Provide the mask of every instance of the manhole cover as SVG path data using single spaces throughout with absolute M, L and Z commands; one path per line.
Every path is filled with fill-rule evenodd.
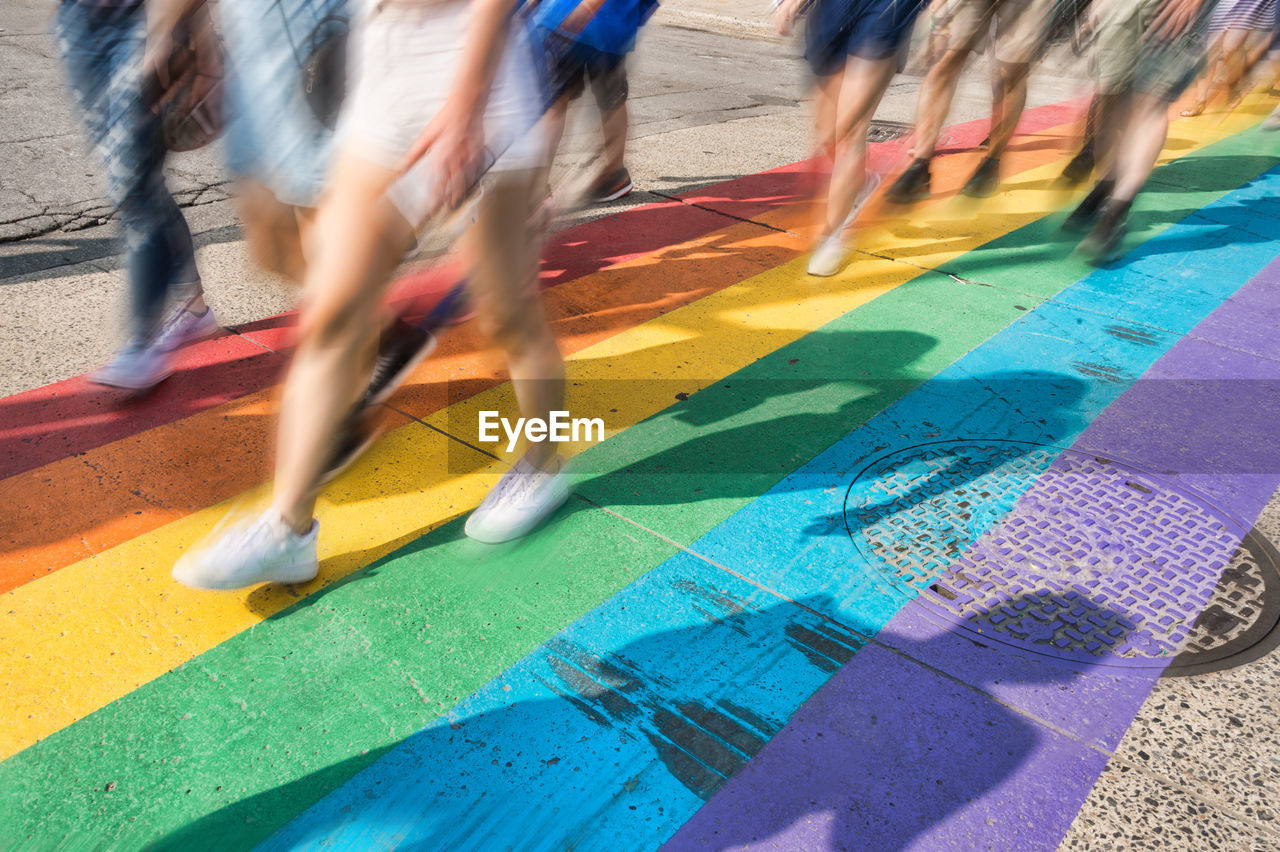
M 885 455 L 868 465 L 855 479 L 846 496 L 844 516 L 855 546 L 901 593 L 915 596 L 931 611 L 982 639 L 1077 663 L 1112 666 L 1149 673 L 1188 674 L 1235 665 L 1257 657 L 1280 641 L 1280 557 L 1271 543 L 1238 520 L 1181 485 L 1117 461 L 1053 447 L 1012 441 L 964 440 L 917 446 Z
M 869 124 L 868 135 L 868 142 L 872 143 L 896 140 L 909 134 L 913 128 L 911 124 L 899 122 L 879 120 L 874 120 Z

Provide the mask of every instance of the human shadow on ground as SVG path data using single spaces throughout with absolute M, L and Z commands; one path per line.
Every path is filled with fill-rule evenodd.
M 891 648 L 848 629 L 837 620 L 843 603 L 819 593 L 790 603 L 697 573 L 663 578 L 690 626 L 641 632 L 630 615 L 607 626 L 601 617 L 558 635 L 445 715 L 396 746 L 350 757 L 224 806 L 175 830 L 149 849 L 244 848 L 260 841 L 347 780 L 327 801 L 265 844 L 267 849 L 349 840 L 409 849 L 568 848 L 583 844 L 655 846 L 673 836 L 669 849 L 721 849 L 783 837 L 824 839 L 830 848 L 904 849 L 926 837 L 988 837 L 991 842 L 1031 834 L 1051 848 L 1064 815 L 1055 810 L 1060 801 L 1083 798 L 1106 759 L 984 692 L 994 670 L 1002 688 L 1060 694 L 1078 674 L 1070 667 L 1018 658 L 955 671 L 957 636 L 949 633 L 918 641 L 896 635 Z M 1029 792 L 1011 807 L 999 790 L 1014 782 Z M 1116 615 L 1087 600 L 1090 611 L 1113 620 Z M 1011 821 L 1014 816 L 1038 821 L 1030 830 Z M 973 644 L 973 654 L 1000 654 Z M 1047 764 L 1061 771 L 1043 780 Z

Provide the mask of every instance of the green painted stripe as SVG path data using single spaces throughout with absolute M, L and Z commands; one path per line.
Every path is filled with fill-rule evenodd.
M 46 848 L 63 836 L 68 848 L 135 847 L 164 838 L 176 848 L 240 848 L 258 841 L 551 636 L 673 553 L 673 547 L 599 511 L 578 505 L 529 541 L 503 549 L 482 548 L 462 538 L 456 521 L 161 677 L 0 765 L 0 823 L 7 846 Z M 1009 324 L 1032 300 L 1005 289 L 968 285 L 929 272 L 584 454 L 584 469 L 620 471 L 585 481 L 583 493 L 681 542 L 694 540 L 907 391 Z M 1075 261 L 1060 258 L 1036 274 L 1068 286 L 1083 271 Z M 1192 156 L 1227 158 L 1248 142 L 1232 138 Z M 1002 253 L 983 251 L 991 264 L 977 269 L 988 277 Z M 1018 233 L 1001 241 L 1018 248 Z

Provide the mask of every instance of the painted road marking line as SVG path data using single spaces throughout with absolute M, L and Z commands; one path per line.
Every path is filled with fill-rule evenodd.
M 229 352 L 238 355 L 236 370 L 197 382 L 176 382 L 162 387 L 142 405 L 114 411 L 110 406 L 116 395 L 86 385 L 82 376 L 0 400 L 4 428 L 0 429 L 0 475 L 8 476 L 209 407 L 211 391 L 218 390 L 220 402 L 266 386 L 281 365 L 258 351 L 259 359 L 271 362 L 256 370 L 241 371 L 256 351 L 234 337 L 225 337 L 184 351 L 179 369 L 204 373 L 209 366 L 227 361 Z M 727 181 L 555 233 L 541 264 L 544 286 L 557 285 L 669 247 L 671 243 L 696 239 L 726 226 L 725 217 L 748 220 L 760 213 L 802 201 L 803 175 L 814 167 L 810 160 Z M 287 313 L 236 328 L 237 335 L 274 351 L 291 348 L 293 313 Z M 1023 132 L 1036 133 L 1075 121 L 1084 107 L 1078 100 L 1027 110 L 1019 127 Z M 399 283 L 399 294 L 409 300 L 442 293 L 453 283 L 452 264 L 425 272 L 409 272 Z M 984 120 L 947 128 L 957 145 L 974 146 L 986 131 Z M 887 162 L 897 153 L 891 142 L 870 145 L 871 155 Z M 93 428 L 67 435 L 66 423 Z M 58 423 L 65 431 L 47 435 L 48 423 Z
M 226 404 L 48 465 L 0 482 L 0 499 L 13 510 L 0 521 L 0 590 L 6 591 L 195 511 L 219 503 L 266 481 L 266 450 L 274 434 L 272 391 L 260 391 Z M 739 223 L 717 232 L 564 284 L 545 294 L 546 306 L 564 353 L 571 354 L 624 329 L 630 328 L 796 256 L 796 239 Z M 426 373 L 435 380 L 410 384 L 392 399 L 395 407 L 424 417 L 467 395 L 506 380 L 500 360 L 471 323 L 444 338 Z M 667 258 L 677 265 L 670 275 L 654 276 L 652 265 Z M 391 411 L 387 421 L 403 426 L 409 420 Z M 199 468 L 191 477 L 175 476 L 175 470 Z M 581 305 L 594 303 L 595 309 L 584 315 Z M 103 489 L 104 479 L 115 483 L 115 490 Z
M 619 265 L 584 282 L 572 293 L 549 292 L 546 307 L 567 353 L 603 336 L 601 326 L 637 323 L 658 314 L 641 306 L 667 308 L 747 276 L 750 272 L 794 257 L 800 245 L 777 237 L 781 251 L 768 255 L 768 234 L 757 241 L 750 227 L 739 226 L 652 252 L 642 260 L 630 250 L 643 247 L 624 243 L 608 258 Z M 116 477 L 132 480 L 140 477 L 116 447 L 86 452 L 78 461 L 0 481 L 0 491 L 8 492 L 16 509 L 3 523 L 10 531 L 0 564 L 0 592 L 92 554 L 82 532 L 88 530 L 97 550 L 112 546 L 178 516 L 151 506 L 135 507 L 137 488 L 119 490 L 118 502 L 103 494 L 89 506 L 76 502 L 71 511 L 61 495 L 94 492 L 104 470 L 117 471 Z M 469 381 L 449 387 L 452 398 L 501 381 L 502 374 L 473 328 L 448 336 L 426 373 L 467 376 Z M 181 427 L 158 427 L 151 434 L 164 446 L 173 446 L 169 434 L 183 435 L 198 446 L 217 447 L 222 442 L 204 429 L 218 430 L 228 416 L 242 419 L 245 406 L 258 407 L 267 394 L 259 393 L 206 413 L 198 411 Z M 259 456 L 249 454 L 238 468 L 235 456 L 224 459 L 216 487 L 185 496 L 187 506 L 213 505 L 263 481 Z M 698 202 L 725 204 L 734 195 L 746 193 L 747 199 L 733 202 L 735 214 L 751 214 L 763 205 L 752 195 L 770 191 L 773 182 L 796 180 L 789 168 L 713 186 L 714 196 L 697 195 Z M 410 386 L 395 397 L 396 406 L 421 418 L 443 408 L 450 397 L 433 384 L 415 385 L 411 377 Z M 241 329 L 241 333 L 267 347 L 289 346 L 276 317 L 258 323 L 267 330 Z M 658 283 L 649 272 L 652 264 L 678 257 L 681 287 L 666 276 Z M 660 211 L 665 219 L 662 234 L 688 230 L 683 205 Z M 629 235 L 639 229 L 649 241 L 653 227 L 631 213 L 623 214 Z M 556 272 L 576 276 L 593 262 L 569 258 Z M 1036 114 L 1042 122 L 1070 115 L 1066 106 Z M 941 167 L 939 180 L 960 185 L 962 175 Z M 160 462 L 153 448 L 139 455 L 149 468 Z M 110 431 L 110 425 L 97 422 L 92 431 L 96 439 Z M 115 517 L 119 509 L 136 512 L 124 526 Z M 465 350 L 476 356 L 454 364 L 449 357 Z M 760 268 L 734 263 L 759 254 Z M 254 432 L 244 437 L 253 446 L 262 446 L 262 436 Z M 964 126 L 960 133 L 977 139 L 977 127 Z M 1044 151 L 1025 162 L 1039 162 L 1054 153 Z M 579 304 L 592 303 L 590 314 L 577 314 Z M 797 196 L 783 193 L 773 196 L 789 203 Z M 566 253 L 579 241 L 564 239 Z M 169 510 L 171 502 L 161 497 L 160 506 Z M 113 443 L 127 446 L 131 442 L 123 438 Z
M 884 674 L 869 654 L 846 668 L 770 747 L 677 835 L 672 849 L 701 848 L 735 837 L 759 836 L 787 828 L 778 840 L 785 845 L 805 842 L 804 813 L 841 808 L 846 795 L 866 804 L 868 814 L 893 806 L 893 782 L 880 773 L 854 778 L 847 773 L 848 754 L 826 737 L 819 751 L 812 750 L 816 730 L 830 731 L 845 715 L 842 706 L 869 680 Z M 1107 754 L 1114 750 L 1153 685 L 1152 675 L 1117 677 L 1112 671 L 1092 670 L 1064 679 L 1050 666 L 1012 654 L 985 649 L 929 621 L 917 607 L 903 609 L 876 637 L 928 666 L 989 693 L 1002 704 Z M 946 820 L 905 825 L 918 815 L 908 813 L 888 826 L 929 846 L 970 841 L 997 826 L 1000 845 L 1054 849 L 1095 781 L 1097 773 L 1067 773 L 1033 742 L 1018 755 L 1018 783 L 980 786 L 954 782 L 954 763 L 950 753 L 932 761 L 919 781 L 942 795 L 930 800 L 929 811 L 947 814 Z M 1042 440 L 1060 444 L 1072 439 L 1099 452 L 1132 451 L 1138 463 L 1168 470 L 1180 437 L 1161 442 L 1160 430 L 1149 429 L 1118 447 L 1110 439 L 1120 430 L 1171 419 L 1169 396 L 1155 397 L 1129 382 L 1143 371 L 1156 382 L 1172 376 L 1237 375 L 1258 370 L 1280 379 L 1280 364 L 1253 356 L 1252 366 L 1205 357 L 1204 345 L 1187 335 L 1154 361 L 1132 346 L 1128 360 L 1118 357 L 1124 350 L 1114 346 L 1110 362 L 1125 369 L 1127 390 L 1077 437 L 1078 429 L 1054 430 Z M 1176 242 L 1177 232 L 1166 233 L 1171 263 L 1217 285 L 1220 306 L 1211 316 L 1236 312 L 1232 287 L 1241 272 L 1253 273 L 1278 243 L 1244 247 L 1240 252 L 1215 242 L 1211 233 L 1194 222 L 1186 225 L 1187 242 Z M 1280 483 L 1280 466 L 1272 465 L 1269 473 L 1218 474 L 1216 502 L 1249 522 Z M 954 719 L 955 708 L 938 706 L 916 680 L 904 680 L 909 711 L 884 732 L 886 740 L 919 741 L 916 726 L 929 717 Z M 1062 346 L 1050 357 L 1027 343 L 1035 332 L 1028 329 L 1020 340 L 989 351 L 971 373 L 1031 352 L 1035 363 L 1049 363 L 1069 378 L 1075 356 Z M 1107 304 L 1100 295 L 1092 315 L 1079 307 L 1064 309 L 1096 327 L 1090 332 L 1099 342 L 1107 332 Z M 831 793 L 800 801 L 812 791 L 795 773 L 802 765 L 805 777 L 817 774 L 836 779 Z M 1020 837 L 1018 814 L 1037 813 L 1042 837 Z M 842 828 L 884 840 L 883 825 L 868 825 L 860 815 Z M 751 568 L 746 572 L 764 583 L 787 574 L 786 566 L 768 570 Z M 1244 190 L 1273 194 L 1280 185 L 1275 173 Z M 783 584 L 783 594 L 814 590 L 815 575 L 810 580 Z M 834 549 L 828 557 L 810 552 L 803 559 L 829 568 L 837 564 Z M 1230 408 L 1207 408 L 1199 414 L 1231 420 Z M 765 788 L 772 792 L 764 808 L 740 810 L 746 802 L 758 803 Z M 1258 289 L 1263 271 L 1239 292 Z M 760 537 L 759 519 L 742 519 Z M 834 610 L 844 619 L 855 599 Z M 790 828 L 778 824 L 782 813 L 794 821 Z M 1196 327 L 1206 334 L 1213 324 L 1207 320 Z M 770 516 L 786 513 L 782 506 L 774 505 Z M 1150 328 L 1151 340 L 1160 341 L 1162 333 Z M 841 454 L 847 458 L 859 452 L 851 446 Z M 1035 405 L 1021 406 L 1033 418 Z M 1071 298 L 1089 290 L 1072 288 Z M 1280 408 L 1273 394 L 1269 407 Z M 1253 407 L 1237 398 L 1235 406 Z
M 690 579 L 692 555 L 682 553 L 636 582 L 294 821 L 263 848 L 360 848 L 391 839 L 423 848 L 564 847 L 594 848 L 609 838 L 628 837 L 644 848 L 658 846 L 749 754 L 730 742 L 744 731 L 712 712 L 718 701 L 758 681 L 804 683 L 790 693 L 776 686 L 741 700 L 739 719 L 786 720 L 813 691 L 813 660 L 743 651 L 737 636 L 765 607 L 743 605 L 754 596 L 732 577 Z M 846 749 L 871 743 L 940 743 L 935 728 L 925 737 L 902 721 L 959 717 L 960 753 L 980 753 L 1004 741 L 1008 758 L 931 794 L 926 809 L 904 806 L 899 782 L 902 759 L 864 767 L 852 751 L 839 752 L 830 773 L 851 783 L 821 797 L 853 815 L 833 839 L 826 820 L 805 821 L 803 838 L 841 848 L 857 832 L 879 847 L 917 834 L 941 845 L 999 832 L 1003 846 L 1052 849 L 1107 760 L 1093 742 L 1119 739 L 1152 678 L 1045 668 L 1031 682 L 1038 699 L 1020 715 L 881 649 L 856 659 L 814 709 L 828 730 L 851 733 Z M 900 439 L 899 429 L 920 430 L 925 408 L 945 432 L 1070 442 L 1175 340 L 1151 328 L 1142 342 L 1108 333 L 1109 317 L 1052 302 L 1036 310 L 844 440 L 840 461 L 815 462 L 766 508 L 756 503 L 710 534 L 724 563 L 736 567 L 742 543 L 809 564 L 796 582 L 794 564 L 748 572 L 766 587 L 788 586 L 784 595 L 873 635 L 884 625 L 917 618 L 863 566 L 847 541 L 821 549 L 844 549 L 844 560 L 822 559 L 797 529 L 826 542 L 834 538 L 812 530 L 815 490 L 842 479 L 833 472 L 868 454 L 855 449 Z M 674 846 L 704 848 L 772 836 L 808 809 L 813 761 L 829 757 L 827 746 L 810 753 L 820 728 L 809 725 L 781 742 L 807 756 L 765 762 L 773 773 L 748 768 L 752 801 L 781 797 L 792 809 L 750 807 L 739 782 L 714 801 Z M 1280 240 L 1241 251 L 1215 244 L 1197 223 L 1177 224 L 1156 241 L 1178 249 L 1176 259 L 1202 272 L 1231 269 L 1213 279 L 1220 303 L 1273 255 Z M 922 781 L 954 777 L 955 757 L 941 750 L 906 762 Z M 858 689 L 858 697 L 883 711 L 880 730 L 867 729 L 868 707 L 834 703 L 827 697 L 856 683 L 894 684 L 883 691 Z M 935 630 L 936 636 L 896 638 L 899 651 L 925 661 L 955 638 Z M 1082 356 L 1115 368 L 1121 380 L 1084 382 L 1072 367 Z M 759 523 L 740 521 L 747 512 L 767 515 L 791 533 L 762 540 Z M 1280 174 L 1272 174 L 1241 193 L 1280 189 Z M 827 641 L 852 659 L 860 640 L 846 631 L 846 642 Z M 877 805 L 855 807 L 846 792 L 851 789 Z M 992 382 L 993 362 L 1009 377 L 1009 386 Z M 786 630 L 776 622 L 763 630 L 779 643 Z M 1006 668 L 1030 675 L 1037 669 L 1015 659 Z M 1034 385 L 1006 400 L 1014 382 Z M 685 628 L 698 609 L 704 627 Z M 1039 814 L 1029 831 L 1019 815 Z M 718 666 L 743 668 L 708 676 Z M 897 807 L 901 819 L 883 819 Z
M 0 652 L 10 673 L 8 687 L 15 725 L 7 727 L 0 754 L 13 753 L 238 632 L 256 619 L 281 610 L 289 601 L 283 594 L 274 596 L 255 613 L 208 611 L 195 624 L 176 602 L 184 600 L 167 579 L 170 557 L 212 525 L 223 511 L 217 506 L 12 591 L 6 599 L 5 632 L 15 637 Z M 609 362 L 609 375 L 652 375 L 647 345 L 670 341 L 673 332 L 665 325 L 689 324 L 677 333 L 688 338 L 712 328 L 699 347 L 659 347 L 670 376 L 687 350 L 697 360 L 704 350 L 715 353 L 723 375 L 881 294 L 916 274 L 916 270 L 874 257 L 858 286 L 851 288 L 838 278 L 809 284 L 805 298 L 777 297 L 780 285 L 793 289 L 795 270 L 773 270 L 630 331 L 583 350 L 569 362 L 571 371 L 599 354 L 635 357 L 634 368 L 618 357 Z M 383 522 L 382 502 L 372 500 L 367 508 L 379 517 L 385 537 L 383 543 L 359 552 L 367 559 L 391 552 L 404 536 L 430 528 L 476 503 L 480 492 L 498 476 L 496 472 L 453 486 L 435 481 L 430 496 L 412 504 L 416 510 Z M 116 622 L 114 594 L 126 577 L 143 579 L 130 616 L 136 632 L 149 638 L 114 649 L 92 640 L 99 625 Z M 671 405 L 668 398 L 626 395 L 617 405 L 639 419 Z M 465 418 L 474 405 L 501 410 L 500 396 L 488 390 L 452 407 Z M 360 567 L 355 558 L 325 563 L 319 586 Z M 343 506 L 343 528 L 361 530 L 360 507 Z M 1028 212 L 1026 202 L 1001 198 L 992 208 Z M 358 474 L 353 487 L 377 493 L 367 474 Z M 990 229 L 988 238 L 999 234 L 999 222 L 986 216 L 978 227 Z M 77 678 L 72 673 L 89 670 L 100 674 L 96 679 Z M 729 311 L 730 323 L 710 315 L 719 310 Z M 740 349 L 744 338 L 759 347 L 753 352 Z M 335 525 L 323 509 L 320 516 L 327 529 Z M 697 376 L 694 391 L 712 382 Z M 460 505 L 453 494 L 475 495 Z M 176 637 L 157 646 L 151 637 Z M 438 422 L 447 422 L 450 415 L 437 415 Z
M 570 843 L 592 847 L 591 838 L 629 836 L 645 847 L 657 846 L 736 765 L 723 735 L 724 721 L 695 724 L 722 693 L 762 675 L 754 669 L 723 681 L 700 677 L 703 664 L 715 666 L 720 636 L 741 628 L 730 614 L 742 605 L 731 597 L 705 616 L 713 627 L 680 636 L 678 654 L 658 635 L 658 625 L 684 622 L 669 612 L 678 577 L 667 577 L 668 567 L 694 558 L 684 553 L 645 577 L 334 793 L 266 844 L 266 848 L 297 848 L 310 845 L 356 848 L 389 835 L 416 845 L 483 848 L 537 839 L 552 848 Z M 1114 365 L 1131 383 L 1174 339 L 1151 328 L 1144 342 L 1108 334 L 1105 316 L 1051 303 L 1028 315 L 841 443 L 865 446 L 894 440 L 899 429 L 920 429 L 926 407 L 945 432 L 948 416 L 985 435 L 1024 437 L 1030 429 L 1044 441 L 1068 441 L 1086 427 L 1095 412 L 1118 398 L 1126 382 L 1094 381 L 1089 389 L 1073 369 L 1083 345 L 1090 359 Z M 1149 678 L 1121 679 L 1110 673 L 1077 675 L 1050 669 L 1037 680 L 1056 695 L 1068 684 L 1082 691 L 1090 709 L 1040 729 L 1034 716 L 1011 715 L 994 702 L 958 702 L 954 683 L 943 706 L 927 690 L 916 704 L 938 715 L 962 705 L 977 732 L 986 724 L 1003 727 L 976 740 L 980 750 L 997 738 L 1022 732 L 1016 759 L 986 773 L 978 791 L 963 783 L 955 789 L 1015 803 L 1027 814 L 1045 806 L 1036 795 L 1064 805 L 1053 810 L 1054 826 L 1064 831 L 1080 802 L 1051 793 L 1059 783 L 1086 794 L 1106 761 L 1092 743 L 1111 723 L 1126 726 L 1134 705 L 1130 693 L 1147 689 Z M 858 557 L 845 540 L 843 562 L 823 560 L 796 530 L 827 540 L 812 524 L 815 486 L 840 480 L 829 462 L 779 494 L 774 506 L 743 510 L 789 521 L 790 535 L 761 540 L 760 525 L 731 521 L 708 535 L 808 562 L 806 594 L 793 582 L 788 595 L 871 634 L 895 616 L 903 600 L 878 584 L 875 575 L 852 567 Z M 1160 239 L 1196 255 L 1205 271 L 1223 265 L 1201 229 L 1195 223 L 1175 226 Z M 993 804 L 930 829 L 968 837 L 989 818 L 1018 832 L 1009 812 Z M 744 717 L 785 720 L 812 691 L 811 685 L 784 699 L 769 689 L 761 707 L 744 700 Z M 739 798 L 709 818 L 720 836 L 697 835 L 687 848 L 707 848 L 753 808 Z M 1235 254 L 1234 277 L 1217 279 L 1220 302 L 1278 243 Z M 875 781 L 864 794 L 885 797 L 899 762 L 871 774 L 847 753 L 839 759 Z M 904 824 L 920 815 L 908 807 L 902 820 L 883 821 L 876 835 L 886 842 L 929 826 Z M 568 761 L 562 781 L 545 787 L 535 782 L 549 761 Z M 794 565 L 755 572 L 765 587 L 794 571 Z M 649 645 L 668 648 L 651 672 L 640 671 Z M 867 672 L 897 658 L 880 652 L 858 666 L 865 683 Z M 1010 384 L 992 387 L 992 362 L 1003 364 Z M 674 716 L 684 738 L 671 739 L 658 723 Z M 715 582 L 691 582 L 704 607 Z M 1037 382 L 1042 384 L 1005 400 L 1011 385 Z M 687 678 L 708 692 L 682 693 L 678 684 Z M 925 655 L 930 649 L 922 642 L 903 647 L 908 654 Z M 777 793 L 777 775 L 753 775 Z M 884 741 L 912 741 L 888 719 L 895 732 Z M 1006 774 L 1023 781 L 1015 795 L 1004 782 Z M 723 564 L 741 564 L 726 542 Z M 512 822 L 497 819 L 497 811 L 523 815 Z M 599 752 L 607 755 L 608 769 L 593 765 Z M 679 760 L 670 759 L 670 747 L 683 742 Z M 1003 841 L 1015 845 L 1028 839 L 1005 835 Z M 753 825 L 757 841 L 771 832 Z M 1269 177 L 1269 188 L 1280 186 L 1280 176 Z M 586 665 L 559 649 L 569 647 Z M 830 582 L 844 572 L 847 585 Z M 790 788 L 811 791 L 797 779 Z

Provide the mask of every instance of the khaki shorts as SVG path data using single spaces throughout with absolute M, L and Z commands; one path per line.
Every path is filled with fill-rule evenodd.
M 1207 22 L 1213 3 L 1202 3 L 1199 17 L 1184 35 L 1171 41 L 1159 41 L 1147 35 L 1164 0 L 1099 0 L 1097 33 L 1092 61 L 1092 68 L 1101 94 L 1113 95 L 1136 91 L 1152 95 L 1169 102 L 1175 101 L 1194 81 L 1204 64 Z
M 950 37 L 948 49 L 974 51 L 990 30 L 991 22 L 995 21 L 995 56 L 999 61 L 1011 64 L 1029 64 L 1042 48 L 1054 10 L 1054 0 L 964 0 L 956 7 L 949 26 Z

